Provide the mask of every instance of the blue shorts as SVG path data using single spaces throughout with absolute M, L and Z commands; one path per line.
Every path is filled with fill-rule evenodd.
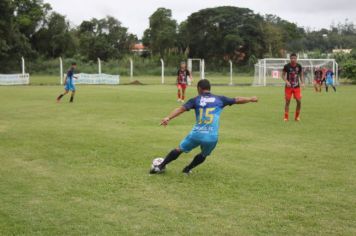
M 71 83 L 67 83 L 65 86 L 65 90 L 68 91 L 76 91 L 75 85 Z
M 333 79 L 327 79 L 326 81 L 326 85 L 333 85 Z
M 200 146 L 202 153 L 202 155 L 206 157 L 210 155 L 215 148 L 217 144 L 218 140 L 203 140 L 200 138 L 194 137 L 194 135 L 190 134 L 180 143 L 179 147 L 183 152 L 187 153 L 199 146 Z

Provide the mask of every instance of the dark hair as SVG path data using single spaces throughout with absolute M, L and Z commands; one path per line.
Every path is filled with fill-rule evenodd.
M 297 57 L 297 54 L 295 53 L 293 53 L 289 56 L 292 57 Z
M 73 63 L 70 65 L 75 66 L 78 64 L 76 62 L 71 62 Z
M 211 86 L 209 80 L 205 79 L 201 80 L 200 80 L 197 85 L 197 87 L 203 90 L 209 90 L 210 92 Z

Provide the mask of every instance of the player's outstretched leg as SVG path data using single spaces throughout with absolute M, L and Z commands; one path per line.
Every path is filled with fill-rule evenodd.
M 60 102 L 61 98 L 67 94 L 68 94 L 68 91 L 63 92 L 65 93 L 59 95 L 56 100 L 58 101 L 56 102 Z
M 332 86 L 335 93 L 336 92 L 336 88 L 333 84 Z
M 182 154 L 182 152 L 181 150 L 177 148 L 178 149 L 174 149 L 170 152 L 169 152 L 164 160 L 159 166 L 155 166 L 150 170 L 150 174 L 155 174 L 160 173 L 165 169 L 166 165 L 175 160 Z
M 192 162 L 187 166 L 183 169 L 183 173 L 187 174 L 191 173 L 191 170 L 201 164 L 206 160 L 206 156 L 205 156 L 201 153 L 197 155 L 196 155 Z

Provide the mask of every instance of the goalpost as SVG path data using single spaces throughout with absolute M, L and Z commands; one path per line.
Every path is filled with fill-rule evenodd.
M 188 70 L 193 74 L 194 71 L 195 73 L 196 67 L 193 68 L 193 64 L 194 62 L 198 62 L 199 63 L 199 67 L 197 69 L 199 73 L 200 79 L 205 79 L 205 61 L 204 59 L 194 58 L 189 58 L 188 61 Z
M 102 69 L 101 62 L 100 58 L 98 58 L 98 72 L 97 74 L 93 74 L 83 73 L 76 74 L 73 76 L 77 77 L 77 80 L 74 80 L 74 83 L 77 84 L 98 85 L 116 85 L 120 84 L 120 76 L 118 75 L 113 75 L 102 73 Z M 63 75 L 60 79 L 60 83 L 63 84 L 63 82 L 67 75 L 63 73 L 63 63 L 62 58 L 59 59 L 60 63 L 60 74 Z
M 291 61 L 287 58 L 266 58 L 264 59 L 260 59 L 256 65 L 255 63 L 255 74 L 253 84 L 253 86 L 273 86 L 284 85 L 284 81 L 282 79 L 283 66 Z M 310 85 L 313 84 L 315 70 L 319 68 L 321 69 L 325 68 L 330 69 L 334 72 L 334 85 L 339 85 L 338 64 L 334 59 L 298 59 L 298 63 L 303 67 L 304 76 L 306 85 Z
M 0 85 L 28 85 L 30 82 L 30 75 L 27 73 L 25 73 L 25 60 L 22 56 L 21 61 L 22 73 L 20 74 L 0 74 Z

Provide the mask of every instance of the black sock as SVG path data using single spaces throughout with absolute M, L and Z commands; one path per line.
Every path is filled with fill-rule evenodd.
M 326 92 L 328 92 L 328 87 L 326 87 Z
M 206 156 L 203 156 L 201 153 L 197 155 L 189 165 L 184 168 L 184 171 L 188 171 L 191 170 L 201 164 L 206 160 Z
M 70 99 L 70 102 L 73 102 L 74 98 L 73 94 Z
M 336 92 L 336 88 L 337 87 L 333 86 L 334 91 Z
M 173 150 L 169 153 L 168 154 L 164 160 L 159 166 L 160 169 L 163 169 L 166 165 L 175 160 L 182 154 L 182 152 L 177 150 L 178 149 L 175 149 Z
M 59 100 L 65 95 L 63 94 L 62 94 L 58 96 L 57 100 Z

